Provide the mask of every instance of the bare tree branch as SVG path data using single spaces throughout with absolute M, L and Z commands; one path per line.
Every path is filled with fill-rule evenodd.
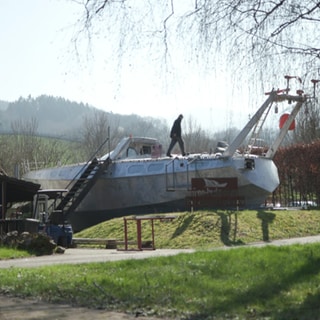
M 306 20 L 319 22 L 320 20 L 320 19 L 315 19 L 308 16 L 311 15 L 316 10 L 320 8 L 320 3 L 317 3 L 315 6 L 309 9 L 305 12 L 302 12 L 298 15 L 288 21 L 287 21 L 282 24 L 276 29 L 271 33 L 271 35 L 272 37 L 279 34 L 286 28 L 294 24 L 301 19 L 305 19 Z

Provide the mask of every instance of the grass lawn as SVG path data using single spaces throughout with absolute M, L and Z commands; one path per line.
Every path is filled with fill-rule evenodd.
M 17 250 L 12 248 L 8 248 L 3 246 L 2 248 L 0 245 L 0 260 L 3 259 L 14 259 L 28 257 L 31 255 L 27 252 L 22 250 Z
M 319 319 L 320 309 L 320 244 L 313 244 L 286 246 L 281 247 L 269 246 L 261 248 L 239 247 L 229 250 L 211 250 L 222 243 L 229 246 L 256 241 L 274 239 L 279 234 L 290 239 L 299 230 L 298 237 L 319 233 L 318 212 L 307 211 L 299 213 L 267 212 L 241 213 L 236 217 L 228 213 L 216 215 L 202 212 L 187 215 L 181 214 L 172 222 L 156 225 L 156 233 L 158 244 L 163 247 L 168 247 L 171 239 L 177 248 L 179 243 L 185 247 L 191 247 L 191 243 L 198 249 L 195 253 L 181 254 L 176 256 L 81 265 L 65 265 L 30 269 L 26 268 L 0 269 L 0 292 L 23 296 L 30 296 L 57 303 L 67 302 L 77 306 L 132 312 L 141 311 L 154 316 L 194 320 L 221 319 Z M 99 234 L 94 237 L 117 237 L 117 232 L 123 233 L 123 219 L 119 219 L 117 228 L 115 220 L 94 227 L 104 231 L 108 229 L 108 234 Z
M 225 211 L 221 210 L 213 211 L 208 211 L 185 212 L 168 214 L 177 217 L 170 222 L 168 221 L 162 222 L 156 219 L 154 223 L 155 241 L 156 248 L 192 248 L 199 249 L 247 244 L 249 243 L 314 235 L 320 234 L 320 214 L 319 210 L 259 210 Z M 124 240 L 124 225 L 123 218 L 116 218 L 102 223 L 75 234 L 75 237 L 92 238 L 102 238 Z M 142 221 L 142 240 L 147 241 L 151 239 L 151 225 L 149 221 Z M 134 221 L 128 221 L 128 238 L 133 241 L 137 239 L 136 229 L 136 225 Z
M 164 316 L 182 319 L 277 319 L 316 319 L 320 313 L 320 244 L 309 244 L 280 247 L 269 246 L 262 248 L 239 248 L 232 250 L 199 251 L 191 254 L 181 254 L 177 256 L 92 264 L 84 265 L 67 265 L 36 268 L 12 268 L 8 270 L 0 270 L 0 288 L 2 292 L 8 292 L 21 296 L 31 296 L 57 303 L 67 302 L 79 306 L 133 312 L 139 310 L 151 315 Z

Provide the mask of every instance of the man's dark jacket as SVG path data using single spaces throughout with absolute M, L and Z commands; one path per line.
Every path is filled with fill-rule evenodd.
M 179 117 L 175 120 L 170 133 L 170 138 L 181 138 L 181 123 L 182 119 L 183 118 Z

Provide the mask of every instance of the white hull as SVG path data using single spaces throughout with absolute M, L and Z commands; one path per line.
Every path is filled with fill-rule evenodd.
M 118 144 L 114 150 L 100 159 L 101 167 L 96 161 L 90 164 L 101 169 L 96 175 L 92 174 L 95 179 L 90 179 L 95 183 L 87 190 L 85 189 L 84 197 L 79 197 L 73 209 L 68 211 L 68 217 L 75 230 L 79 230 L 89 226 L 117 216 L 158 212 L 166 212 L 190 209 L 190 205 L 204 204 L 205 206 L 218 207 L 224 204 L 235 206 L 235 201 L 245 207 L 257 207 L 279 186 L 278 170 L 272 160 L 286 133 L 291 123 L 305 101 L 307 97 L 302 95 L 294 96 L 288 95 L 287 90 L 272 91 L 267 99 L 257 111 L 230 145 L 215 154 L 192 154 L 185 157 L 162 157 L 161 145 L 154 139 L 148 138 L 125 138 Z M 274 102 L 278 103 L 283 101 L 296 102 L 288 119 L 281 129 L 277 138 L 263 156 L 252 155 L 252 149 L 263 124 Z M 82 182 L 81 174 L 86 177 L 87 170 L 91 165 L 85 164 L 46 169 L 27 173 L 24 178 L 33 182 L 41 184 L 42 189 L 55 188 L 66 188 L 75 178 Z M 247 149 L 241 155 L 237 150 L 243 145 L 251 132 L 251 138 Z
M 135 214 L 143 214 L 147 212 L 162 212 L 189 209 L 185 198 L 194 196 L 195 191 L 191 191 L 193 178 L 220 179 L 237 178 L 237 196 L 243 200 L 243 204 L 247 207 L 258 206 L 279 184 L 278 172 L 272 160 L 262 157 L 250 156 L 254 161 L 254 169 L 245 168 L 245 157 L 241 156 L 230 158 L 221 158 L 213 156 L 195 156 L 197 160 L 192 161 L 192 156 L 172 159 L 166 158 L 116 161 L 111 164 L 106 171 L 97 181 L 75 211 L 68 217 L 75 230 L 80 229 L 117 216 Z M 65 188 L 75 175 L 81 171 L 82 165 L 75 165 L 41 170 L 27 173 L 24 178 L 40 184 L 43 189 L 58 188 Z M 200 193 L 205 194 L 213 192 L 209 190 Z M 220 193 L 224 188 L 219 188 Z

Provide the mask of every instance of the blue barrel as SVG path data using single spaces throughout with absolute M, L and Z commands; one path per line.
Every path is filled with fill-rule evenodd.
M 48 236 L 52 238 L 55 243 L 58 244 L 59 240 L 59 239 L 63 234 L 63 233 L 60 226 L 56 225 L 50 225 L 46 227 L 46 232 Z
M 73 234 L 72 226 L 70 225 L 66 225 L 62 228 L 64 228 L 64 234 L 66 237 L 66 243 L 67 247 L 71 247 L 72 244 Z

